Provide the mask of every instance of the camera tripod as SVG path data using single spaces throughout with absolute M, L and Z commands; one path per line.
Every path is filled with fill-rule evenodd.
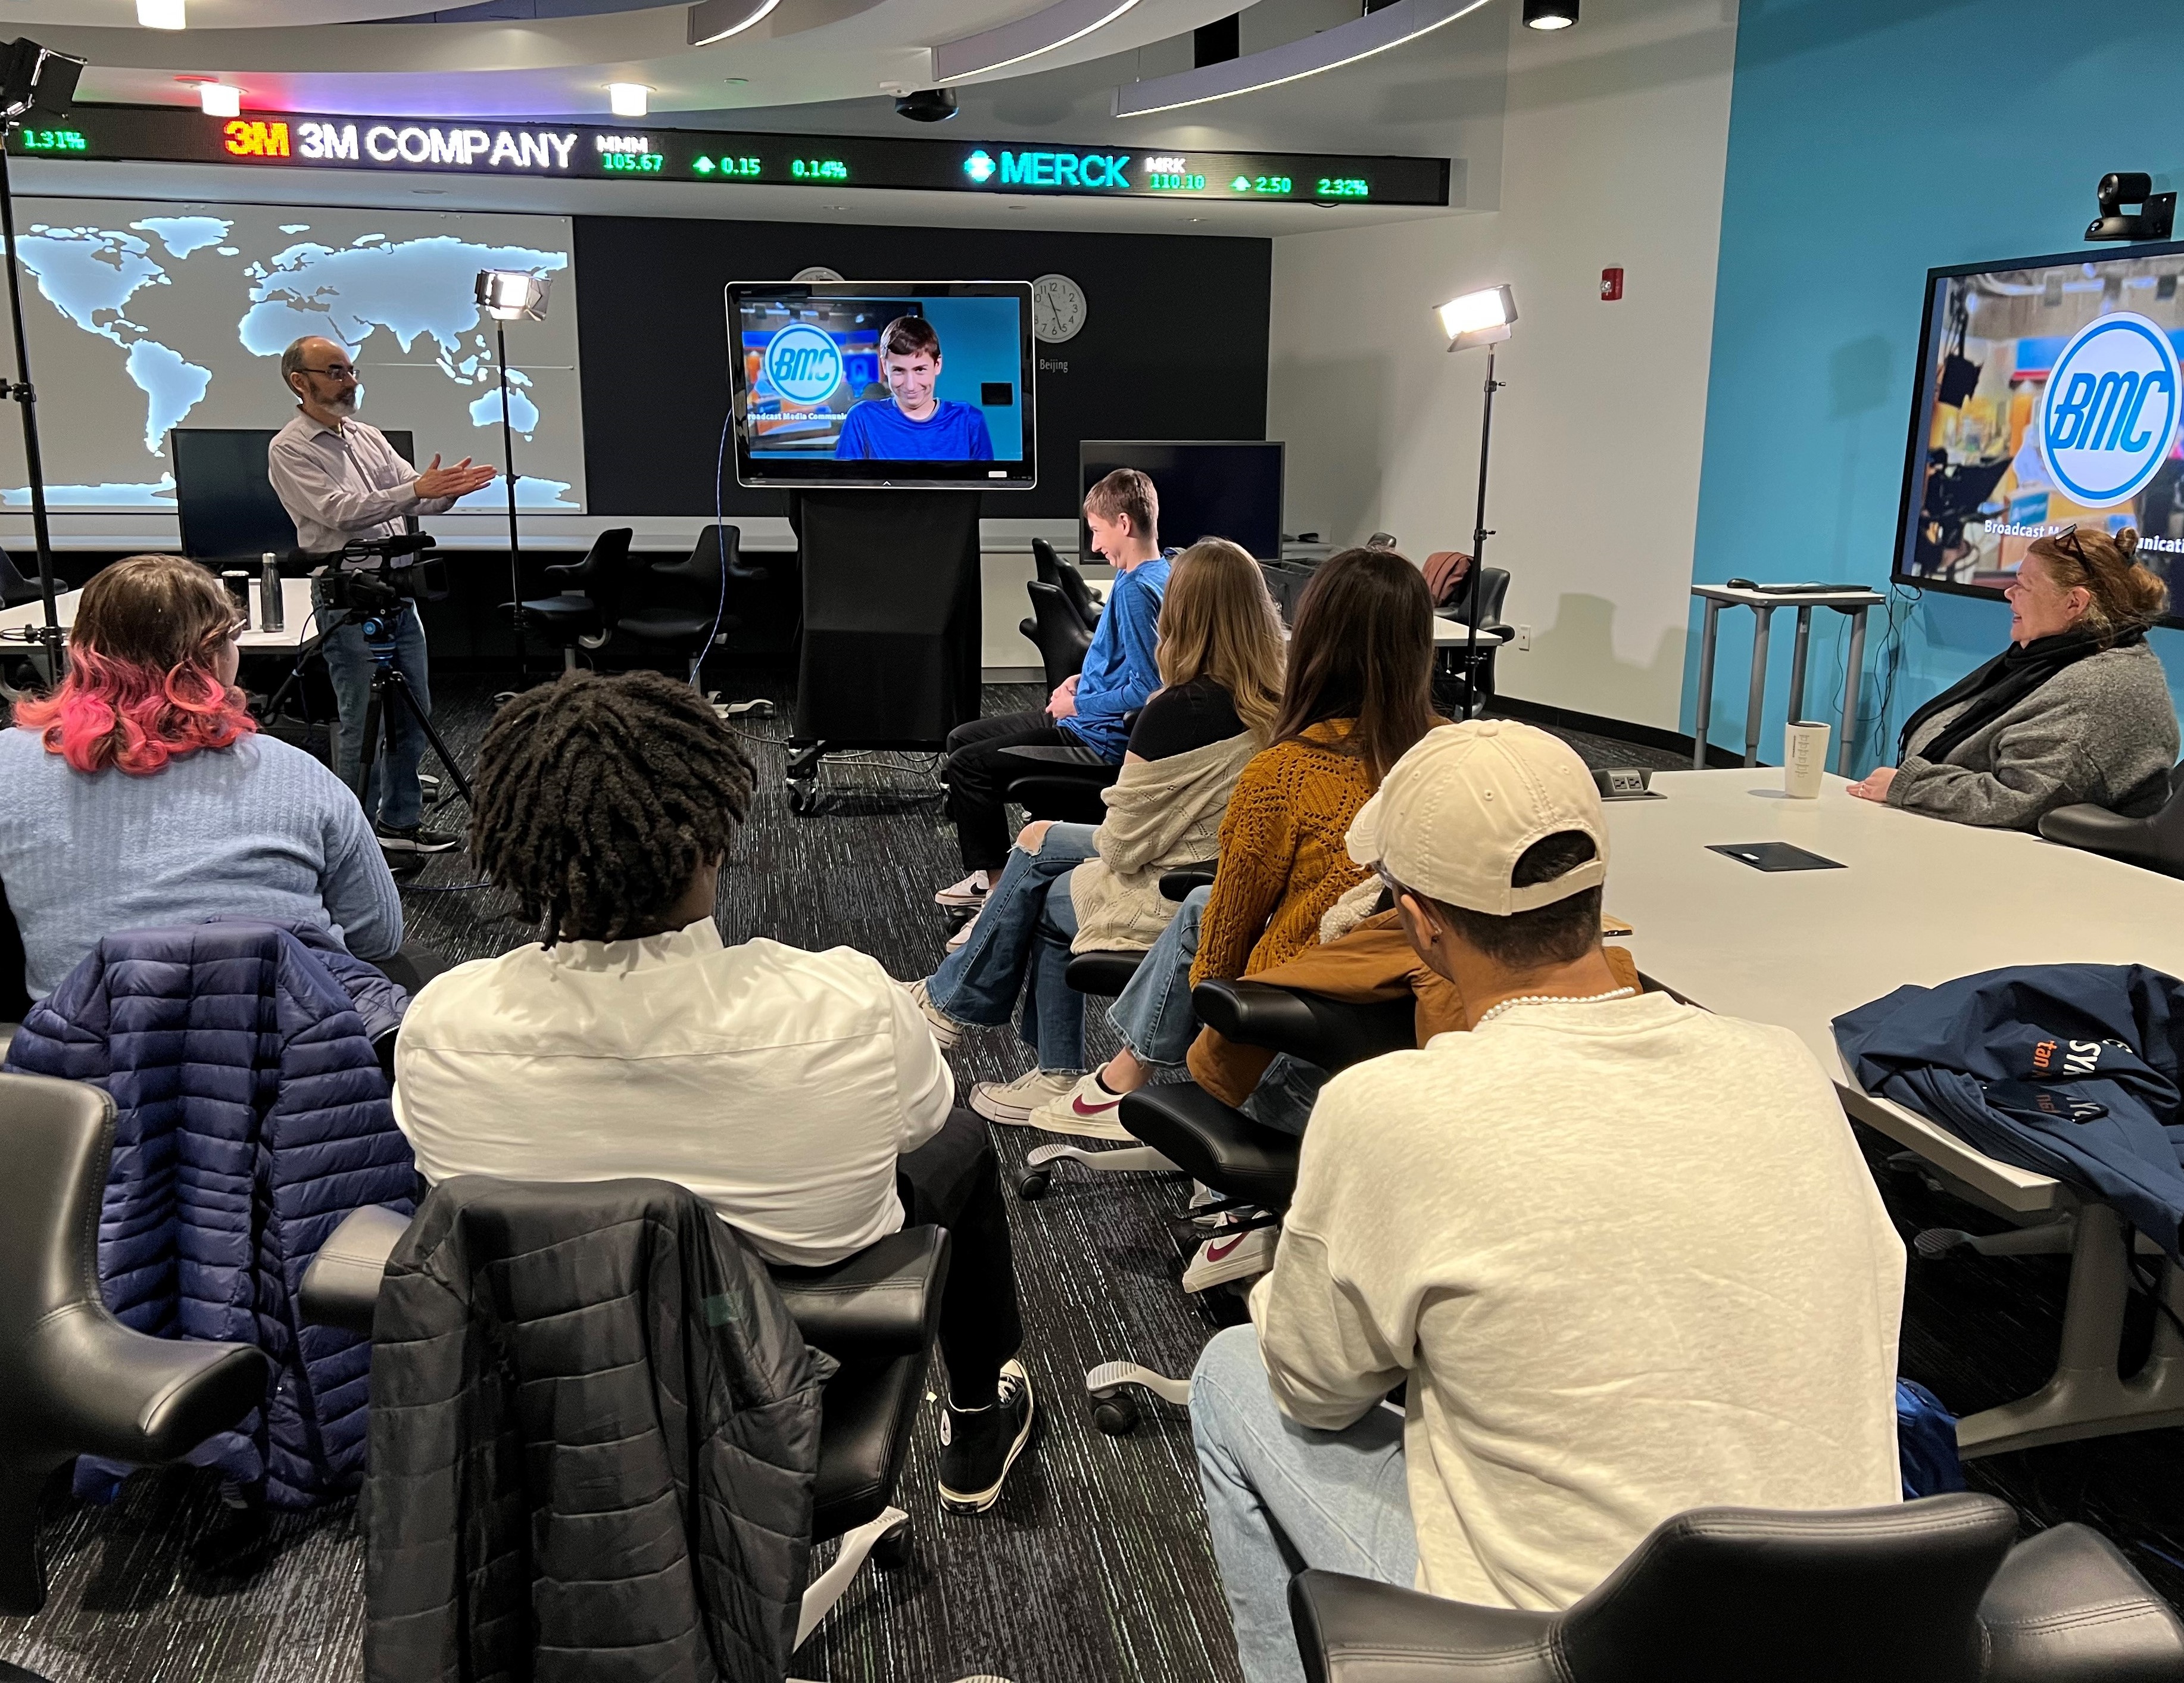
M 406 709 L 410 722 L 420 728 L 473 811 L 476 805 L 471 783 L 418 701 L 396 663 L 398 618 L 406 604 L 398 603 L 391 610 L 376 609 L 363 611 L 358 620 L 374 667 L 361 739 L 355 792 L 360 803 L 366 801 L 371 773 L 376 762 L 383 735 L 391 749 L 396 709 Z

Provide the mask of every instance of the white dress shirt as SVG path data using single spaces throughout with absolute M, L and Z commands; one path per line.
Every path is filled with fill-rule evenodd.
M 299 549 L 313 555 L 336 552 L 352 541 L 401 534 L 404 516 L 443 513 L 454 505 L 454 498 L 421 499 L 415 493 L 416 470 L 397 453 L 377 428 L 350 418 L 338 428 L 328 426 L 299 410 L 269 445 L 269 476 L 275 492 L 297 527 Z
M 410 1006 L 397 1045 L 396 1116 L 428 1181 L 466 1173 L 552 1182 L 649 1177 L 679 1184 L 706 1200 L 772 1262 L 816 1266 L 838 1261 L 900 1228 L 905 1216 L 895 1191 L 895 1160 L 934 1136 L 952 1109 L 955 1084 L 929 1028 L 906 992 L 871 957 L 845 947 L 814 953 L 762 939 L 726 947 L 711 919 L 635 940 L 535 945 L 458 967 L 428 983 Z

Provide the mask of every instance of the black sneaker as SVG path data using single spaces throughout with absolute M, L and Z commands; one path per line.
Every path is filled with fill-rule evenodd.
M 958 1513 L 987 1511 L 999 1500 L 1006 1475 L 1031 1439 L 1035 1410 L 1032 1385 L 1022 1363 L 1011 1358 L 1000 1368 L 996 1405 L 978 1410 L 960 1410 L 950 1405 L 944 1407 L 940 1429 L 942 1452 L 939 1491 L 944 1508 Z
M 460 846 L 460 838 L 415 825 L 398 828 L 376 824 L 375 833 L 382 850 L 388 853 L 432 854 L 449 850 Z

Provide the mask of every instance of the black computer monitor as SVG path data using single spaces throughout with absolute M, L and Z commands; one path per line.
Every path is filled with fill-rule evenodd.
M 187 557 L 203 560 L 254 560 L 268 552 L 286 555 L 297 546 L 297 529 L 271 487 L 268 472 L 268 450 L 276 431 L 265 429 L 177 428 L 168 435 L 176 485 L 176 503 L 182 551 Z M 413 435 L 408 431 L 384 430 L 384 437 L 404 460 L 415 461 Z
M 1105 475 L 1120 467 L 1136 468 L 1150 476 L 1159 498 L 1158 536 L 1164 548 L 1184 548 L 1204 537 L 1228 538 L 1264 562 L 1280 557 L 1284 445 L 1280 441 L 1173 442 L 1087 440 L 1079 444 L 1079 502 Z M 1080 521 L 1080 556 L 1092 564 L 1089 529 Z

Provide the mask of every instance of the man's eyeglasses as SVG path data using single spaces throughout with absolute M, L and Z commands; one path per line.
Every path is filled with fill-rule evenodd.
M 358 378 L 357 371 L 350 365 L 337 364 L 322 368 L 304 367 L 301 371 L 345 383 L 354 383 Z

